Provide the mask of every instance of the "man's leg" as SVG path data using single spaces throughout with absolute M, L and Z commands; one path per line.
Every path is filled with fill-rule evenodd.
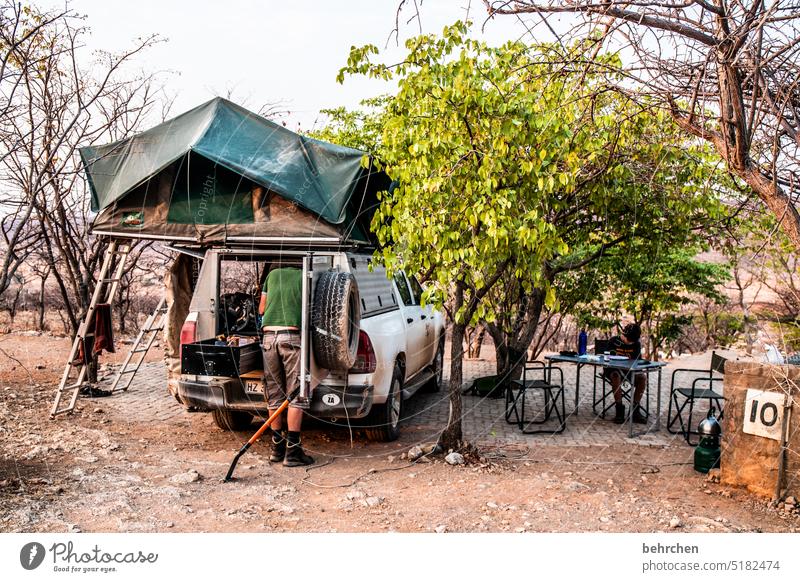
M 300 432 L 304 413 L 302 409 L 290 407 L 288 410 L 287 417 L 288 430 L 291 432 Z
M 625 407 L 622 401 L 622 377 L 619 371 L 613 370 L 608 374 L 608 378 L 612 386 L 613 395 L 615 404 L 615 415 L 612 421 L 618 424 L 622 424 L 625 420 Z
M 647 420 L 640 407 L 640 403 L 646 387 L 646 379 L 644 374 L 634 374 L 633 417 L 633 421 L 640 424 L 645 424 Z
M 305 453 L 301 445 L 300 434 L 304 412 L 302 408 L 290 404 L 287 415 L 287 422 L 288 426 L 286 455 L 283 464 L 290 467 L 297 466 L 306 466 L 314 463 L 314 459 Z M 299 334 L 287 334 L 278 344 L 285 372 L 287 394 L 293 392 L 299 384 L 300 358 L 300 338 Z
M 622 404 L 622 391 L 621 387 L 622 381 L 621 376 L 619 372 L 615 370 L 612 370 L 609 376 L 609 380 L 612 386 L 614 400 L 616 404 Z
M 263 342 L 263 353 L 264 375 L 267 403 L 270 417 L 279 408 L 285 398 L 283 389 L 284 379 L 283 366 L 277 348 L 276 336 L 266 331 Z M 286 438 L 283 429 L 283 415 L 279 415 L 273 421 L 270 426 L 272 430 L 270 462 L 281 462 L 285 459 L 286 447 Z

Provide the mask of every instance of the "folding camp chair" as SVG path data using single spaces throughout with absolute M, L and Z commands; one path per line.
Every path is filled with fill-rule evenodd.
M 521 380 L 510 380 L 506 389 L 505 418 L 508 423 L 517 425 L 524 434 L 560 434 L 566 429 L 566 419 L 563 372 L 560 368 L 546 364 L 540 361 L 531 361 L 524 364 Z M 526 405 L 532 399 L 528 393 L 542 392 L 544 402 L 544 406 L 537 416 L 530 419 L 526 419 Z M 555 428 L 528 428 L 550 422 L 554 414 L 557 424 Z M 559 375 L 559 383 L 554 383 L 552 377 L 554 370 Z M 541 373 L 541 379 L 534 379 L 533 375 Z
M 708 401 L 708 408 L 714 407 L 719 411 L 718 418 L 722 419 L 724 397 L 719 393 L 713 390 L 715 382 L 722 384 L 723 378 L 714 374 L 723 374 L 726 359 L 712 352 L 710 368 L 706 370 L 698 369 L 677 369 L 673 371 L 670 386 L 670 399 L 668 411 L 667 430 L 673 434 L 682 434 L 690 446 L 697 446 L 699 439 L 692 443 L 692 436 L 699 436 L 694 424 L 693 414 L 694 416 L 695 400 Z M 677 373 L 689 373 L 696 376 L 692 381 L 690 387 L 676 386 L 676 377 Z M 688 405 L 688 415 L 685 419 L 683 413 Z M 707 383 L 705 388 L 697 385 L 702 383 Z M 680 428 L 676 431 L 675 426 L 677 422 Z M 675 410 L 673 415 L 673 406 Z

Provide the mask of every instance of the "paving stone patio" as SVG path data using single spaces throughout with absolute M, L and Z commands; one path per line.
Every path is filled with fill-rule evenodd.
M 563 433 L 554 435 L 524 435 L 516 425 L 507 423 L 504 418 L 505 400 L 468 395 L 463 396 L 463 428 L 466 440 L 481 445 L 554 445 L 580 447 L 631 444 L 643 446 L 685 446 L 679 436 L 669 434 L 665 429 L 669 384 L 669 366 L 664 372 L 662 386 L 661 431 L 628 439 L 628 425 L 618 425 L 598 417 L 592 411 L 592 370 L 587 367 L 582 371 L 580 400 L 577 414 L 573 414 L 575 387 L 575 367 L 565 363 L 564 367 L 567 419 L 567 427 Z M 116 411 L 132 420 L 153 421 L 189 421 L 191 415 L 166 392 L 166 375 L 163 365 L 157 362 L 143 365 L 128 391 L 103 399 L 103 406 Z M 449 407 L 446 391 L 434 394 L 418 394 L 404 404 L 403 428 L 419 435 L 435 435 L 447 422 Z M 469 385 L 475 378 L 494 374 L 495 362 L 488 358 L 464 361 L 464 384 Z M 655 412 L 655 375 L 651 381 L 651 410 Z M 641 425 L 635 425 L 637 430 L 641 430 Z M 450 369 L 446 362 L 445 370 Z

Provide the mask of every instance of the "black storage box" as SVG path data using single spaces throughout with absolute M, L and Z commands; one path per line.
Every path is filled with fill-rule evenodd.
M 263 364 L 261 347 L 259 343 L 255 342 L 242 346 L 223 346 L 215 345 L 216 339 L 209 339 L 182 345 L 181 374 L 192 374 L 210 376 L 237 377 L 241 374 L 262 368 Z

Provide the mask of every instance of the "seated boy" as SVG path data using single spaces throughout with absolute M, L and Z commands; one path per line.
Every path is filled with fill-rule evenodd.
M 616 355 L 623 356 L 635 360 L 641 358 L 641 346 L 640 342 L 641 330 L 639 325 L 632 323 L 624 327 L 621 335 L 616 336 L 610 340 L 610 347 Z M 625 407 L 622 401 L 622 385 L 624 371 L 606 368 L 603 373 L 612 386 L 615 405 L 615 415 L 612 421 L 618 424 L 624 423 L 626 419 L 625 412 Z M 640 373 L 631 373 L 634 386 L 633 403 L 633 422 L 643 424 L 648 422 L 640 407 L 641 399 L 645 389 L 645 375 Z

